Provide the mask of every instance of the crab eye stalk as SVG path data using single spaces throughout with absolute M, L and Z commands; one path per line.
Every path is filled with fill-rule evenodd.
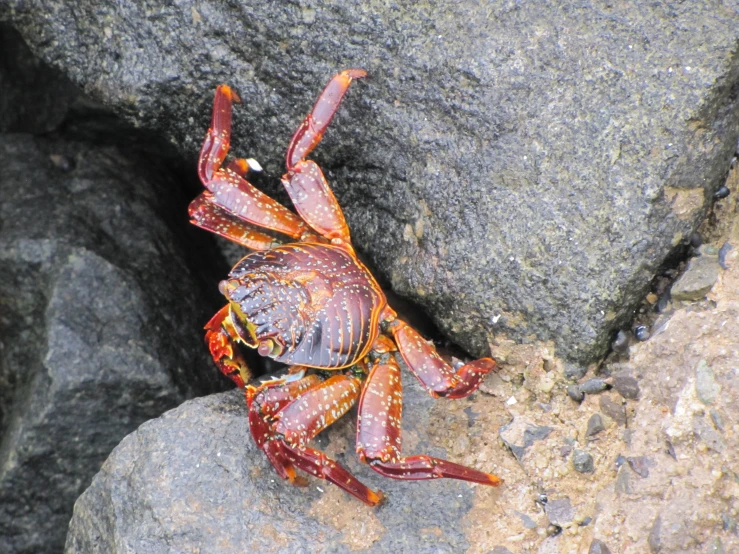
M 263 356 L 277 357 L 281 354 L 283 350 L 283 346 L 274 340 L 269 338 L 264 339 L 260 340 L 257 350 L 260 355 Z

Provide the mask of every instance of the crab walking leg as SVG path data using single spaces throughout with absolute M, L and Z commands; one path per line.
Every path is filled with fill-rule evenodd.
M 353 79 L 364 77 L 367 73 L 363 70 L 349 69 L 334 76 L 319 96 L 311 112 L 306 117 L 296 131 L 288 147 L 286 163 L 288 171 L 283 177 L 282 181 L 298 213 L 309 226 L 329 240 L 340 239 L 348 245 L 350 241 L 350 234 L 342 211 L 319 166 L 314 161 L 306 161 L 305 157 L 317 146 L 340 104 Z
M 212 193 L 209 200 L 235 216 L 249 223 L 276 231 L 297 239 L 302 237 L 310 229 L 297 216 L 246 181 L 240 174 L 237 161 L 224 169 L 222 165 L 228 152 L 230 144 L 232 103 L 240 98 L 226 85 L 220 85 L 217 89 L 214 101 L 212 121 L 202 147 L 199 159 L 198 172 L 203 185 Z
M 212 193 L 206 192 L 193 199 L 188 209 L 191 223 L 253 250 L 267 250 L 279 244 L 274 238 L 257 230 L 249 224 L 226 211 L 212 202 Z
M 293 485 L 302 486 L 307 485 L 307 480 L 298 476 L 292 463 L 288 460 L 284 451 L 281 446 L 282 441 L 276 437 L 271 427 L 270 417 L 311 388 L 318 385 L 321 381 L 315 374 L 293 380 L 285 377 L 264 383 L 258 387 L 246 386 L 246 400 L 249 411 L 250 432 L 257 446 L 263 451 L 281 478 L 289 480 Z M 305 367 L 296 367 L 298 375 L 304 371 Z
M 350 233 L 343 212 L 319 166 L 314 161 L 299 161 L 295 167 L 283 177 L 282 182 L 301 218 L 317 232 L 328 239 L 341 239 L 345 244 L 350 244 Z
M 206 332 L 205 339 L 212 357 L 214 361 L 222 373 L 234 381 L 238 387 L 244 388 L 246 383 L 252 378 L 252 373 L 243 357 L 235 347 L 235 343 L 240 339 L 233 325 L 230 314 L 230 305 L 228 304 L 217 312 L 205 326 Z
M 360 401 L 357 440 L 357 450 L 359 457 L 379 473 L 390 478 L 406 480 L 420 480 L 440 478 L 450 478 L 494 486 L 499 486 L 503 482 L 499 477 L 441 459 L 423 455 L 401 457 L 401 446 L 402 386 L 399 366 L 392 355 L 383 357 L 371 370 Z
M 369 505 L 376 505 L 382 500 L 382 494 L 371 490 L 338 463 L 321 452 L 307 446 L 308 442 L 324 429 L 344 415 L 355 404 L 361 389 L 361 380 L 349 375 L 336 375 L 308 390 L 276 414 L 277 421 L 272 427 L 272 431 L 279 436 L 282 450 L 290 464 L 319 478 L 328 480 Z
M 359 69 L 349 69 L 336 74 L 329 82 L 319 96 L 312 110 L 306 117 L 293 135 L 288 147 L 286 157 L 286 163 L 288 171 L 292 170 L 298 162 L 304 159 L 317 146 L 331 121 L 352 81 L 366 76 L 366 71 Z
M 464 398 L 479 388 L 485 375 L 496 368 L 496 362 L 490 358 L 482 358 L 468 363 L 455 370 L 441 358 L 432 343 L 428 342 L 414 329 L 401 320 L 395 319 L 387 325 L 406 364 L 430 394 L 435 397 L 441 396 L 452 399 Z

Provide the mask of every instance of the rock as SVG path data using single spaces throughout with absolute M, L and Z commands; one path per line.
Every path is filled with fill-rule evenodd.
M 619 425 L 626 425 L 627 419 L 626 410 L 621 400 L 611 394 L 603 394 L 599 399 L 599 404 L 601 412 L 615 421 Z
M 522 462 L 527 448 L 531 446 L 535 441 L 545 439 L 552 432 L 553 428 L 545 426 L 537 426 L 519 417 L 515 417 L 512 421 L 500 428 L 499 434 L 504 443 L 509 447 L 519 462 Z
M 593 458 L 591 454 L 584 450 L 579 449 L 575 449 L 573 456 L 573 465 L 576 471 L 580 473 L 592 473 L 595 471 Z
M 638 398 L 640 390 L 638 380 L 632 375 L 624 371 L 616 373 L 612 377 L 612 386 L 625 398 L 634 400 Z
M 672 299 L 680 301 L 694 301 L 702 299 L 712 288 L 716 282 L 720 268 L 717 256 L 708 256 L 706 255 L 691 259 L 684 273 L 674 284 L 671 290 Z
M 605 424 L 604 426 L 603 420 L 600 414 L 593 414 L 588 421 L 586 433 L 586 437 L 591 437 L 599 433 L 605 429 Z
M 46 133 L 54 130 L 60 125 L 78 94 L 77 88 L 57 69 L 48 67 L 35 57 L 23 41 L 18 32 L 10 26 L 0 22 L 0 95 L 0 132 L 13 132 Z
M 263 453 L 256 448 L 249 433 L 243 392 L 235 391 L 192 400 L 141 427 L 118 446 L 76 504 L 66 544 L 66 553 L 116 552 L 266 552 L 331 552 L 364 551 L 392 553 L 418 551 L 424 543 L 435 552 L 463 552 L 472 546 L 460 523 L 472 508 L 478 486 L 452 480 L 404 482 L 385 479 L 357 460 L 354 450 L 355 417 L 346 416 L 315 441 L 317 447 L 326 451 L 373 489 L 382 489 L 388 498 L 380 508 L 369 508 L 328 482 L 311 478 L 307 488 L 294 487 L 278 478 Z M 404 433 L 418 438 L 419 446 L 412 451 L 448 458 L 448 453 L 433 444 L 429 431 L 433 432 L 439 421 L 429 416 L 434 401 L 408 376 L 404 399 Z M 489 489 L 495 497 L 500 489 Z M 428 538 L 429 529 L 438 530 Z
M 588 554 L 611 554 L 610 549 L 606 545 L 606 544 L 601 541 L 597 539 L 593 539 L 588 550 Z
M 700 360 L 696 368 L 696 383 L 695 381 L 696 392 L 701 401 L 705 404 L 709 405 L 714 402 L 721 389 L 720 385 L 716 382 L 714 374 L 711 368 L 706 362 L 705 360 Z
M 575 516 L 575 511 L 569 498 L 565 497 L 560 499 L 550 500 L 544 506 L 546 514 L 550 522 L 554 525 L 561 527 L 569 525 L 573 520 Z
M 604 378 L 593 378 L 584 382 L 579 385 L 580 391 L 586 394 L 597 394 L 609 388 L 609 385 Z
M 264 0 L 246 0 L 237 10 L 217 0 L 183 0 L 160 10 L 112 0 L 5 0 L 0 15 L 18 28 L 36 54 L 60 69 L 89 94 L 138 127 L 162 135 L 191 167 L 209 119 L 208 109 L 216 83 L 230 82 L 245 100 L 234 123 L 239 155 L 252 155 L 265 166 L 267 190 L 276 191 L 287 140 L 330 75 L 346 66 L 363 66 L 371 78 L 355 87 L 317 154 L 349 219 L 355 242 L 396 292 L 422 305 L 445 333 L 472 353 L 486 354 L 490 335 L 555 340 L 558 353 L 585 363 L 605 352 L 615 331 L 624 326 L 641 300 L 654 271 L 681 240 L 691 236 L 720 184 L 739 135 L 737 100 L 733 91 L 735 47 L 739 29 L 731 17 L 717 17 L 713 6 L 688 1 L 669 7 L 669 18 L 660 4 L 647 4 L 638 10 L 616 3 L 573 12 L 567 2 L 516 5 L 450 1 L 386 6 L 330 0 L 316 9 L 291 5 L 278 9 Z M 674 33 L 689 26 L 701 33 Z M 681 62 L 700 59 L 700 68 Z
M 584 398 L 584 394 L 578 385 L 569 385 L 567 388 L 567 393 L 570 398 L 574 401 L 579 403 L 582 402 Z
M 637 456 L 635 457 L 627 457 L 626 459 L 631 469 L 641 477 L 645 478 L 649 476 L 649 467 L 652 463 L 647 457 L 643 456 Z
M 60 552 L 74 502 L 116 444 L 135 427 L 199 392 L 216 390 L 223 386 L 204 349 L 201 328 L 214 306 L 200 290 L 200 282 L 185 264 L 187 253 L 172 231 L 157 215 L 162 203 L 177 201 L 164 173 L 140 156 L 128 157 L 116 149 L 17 134 L 0 135 L 0 396 L 0 526 L 4 552 Z M 50 161 L 50 154 L 64 155 L 75 161 L 75 169 L 63 170 Z
M 564 373 L 566 378 L 574 380 L 578 380 L 585 376 L 587 372 L 587 367 L 581 364 L 566 362 L 564 365 Z

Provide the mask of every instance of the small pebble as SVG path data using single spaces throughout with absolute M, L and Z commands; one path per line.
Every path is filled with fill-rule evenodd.
M 639 395 L 640 390 L 638 382 L 636 378 L 623 372 L 620 372 L 613 376 L 612 385 L 624 398 L 631 399 L 637 399 Z
M 600 410 L 601 412 L 615 421 L 619 425 L 626 425 L 627 419 L 626 411 L 625 407 L 620 400 L 616 400 L 610 395 L 602 395 L 599 402 Z
M 640 325 L 635 328 L 634 333 L 636 339 L 642 342 L 648 340 L 650 336 L 649 330 L 646 325 Z
M 714 199 L 718 200 L 723 199 L 729 196 L 730 192 L 730 189 L 724 185 L 722 185 L 714 194 Z
M 567 389 L 567 393 L 570 398 L 576 402 L 581 403 L 584 398 L 584 394 L 578 385 L 569 385 Z
M 585 450 L 575 449 L 573 456 L 573 464 L 576 471 L 580 473 L 594 473 L 594 461 L 592 455 Z
M 695 249 L 696 248 L 700 247 L 703 243 L 703 239 L 701 235 L 696 232 L 691 235 L 690 241 L 691 247 L 692 245 Z
M 605 544 L 601 541 L 597 539 L 593 539 L 588 550 L 588 554 L 611 554 L 611 552 Z
M 629 342 L 629 338 L 627 333 L 622 330 L 619 330 L 616 337 L 612 343 L 612 349 L 616 352 L 622 354 L 628 351 Z
M 639 456 L 637 457 L 627 457 L 626 459 L 630 466 L 637 474 L 643 478 L 649 477 L 649 469 L 650 461 L 647 457 L 643 456 Z
M 732 249 L 732 245 L 727 241 L 719 248 L 718 257 L 718 261 L 721 268 L 725 270 L 729 268 L 726 264 L 726 256 L 731 249 Z
M 605 428 L 601 415 L 596 413 L 589 418 L 587 426 L 586 437 L 590 437 L 595 435 L 606 429 Z
M 596 394 L 606 390 L 609 386 L 605 379 L 599 378 L 592 378 L 579 385 L 580 391 L 586 394 Z
M 549 500 L 544 507 L 545 511 L 550 523 L 561 528 L 562 526 L 569 525 L 573 520 L 575 516 L 575 512 L 568 497 L 564 497 L 556 500 Z
M 713 408 L 709 411 L 709 413 L 712 421 L 717 430 L 724 433 L 725 427 L 725 423 L 724 419 L 721 414 L 717 409 Z
M 48 156 L 50 160 L 55 166 L 63 171 L 68 172 L 75 168 L 75 163 L 74 159 L 68 156 L 60 154 L 52 154 Z
M 696 368 L 696 376 L 695 389 L 699 398 L 704 404 L 709 405 L 713 403 L 720 392 L 721 387 L 716 380 L 712 369 L 705 360 L 701 359 Z
M 593 518 L 589 516 L 582 520 L 582 521 L 580 524 L 580 526 L 586 526 L 590 524 L 592 522 Z
M 667 441 L 666 442 L 666 453 L 672 457 L 676 462 L 677 460 L 677 456 L 673 445 L 669 440 Z
M 527 515 L 514 510 L 514 513 L 521 518 L 524 527 L 528 529 L 534 529 L 538 526 L 537 525 L 532 519 L 532 518 Z

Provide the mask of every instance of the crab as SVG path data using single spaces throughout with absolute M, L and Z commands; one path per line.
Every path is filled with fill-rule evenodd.
M 395 479 L 410 480 L 452 478 L 496 487 L 503 481 L 497 476 L 427 455 L 404 456 L 401 452 L 402 384 L 398 355 L 432 397 L 464 398 L 478 389 L 485 375 L 497 367 L 490 357 L 451 367 L 420 334 L 397 316 L 372 274 L 356 255 L 344 215 L 318 164 L 306 158 L 321 140 L 352 81 L 367 76 L 363 69 L 348 69 L 333 76 L 289 142 L 286 158 L 287 171 L 281 178 L 297 214 L 265 195 L 246 180 L 249 171 L 261 169 L 254 160 L 235 159 L 224 165 L 230 146 L 232 105 L 241 99 L 227 84 L 216 88 L 211 124 L 199 155 L 198 173 L 206 190 L 189 205 L 191 223 L 255 251 L 239 261 L 218 289 L 229 301 L 206 325 L 206 342 L 218 369 L 245 390 L 251 434 L 280 477 L 302 487 L 308 482 L 296 469 L 329 481 L 369 505 L 378 505 L 383 499 L 383 492 L 370 489 L 338 463 L 308 443 L 359 402 L 356 447 L 357 456 L 379 474 Z M 245 346 L 290 367 L 285 375 L 256 385 L 247 384 L 252 375 L 240 348 Z

